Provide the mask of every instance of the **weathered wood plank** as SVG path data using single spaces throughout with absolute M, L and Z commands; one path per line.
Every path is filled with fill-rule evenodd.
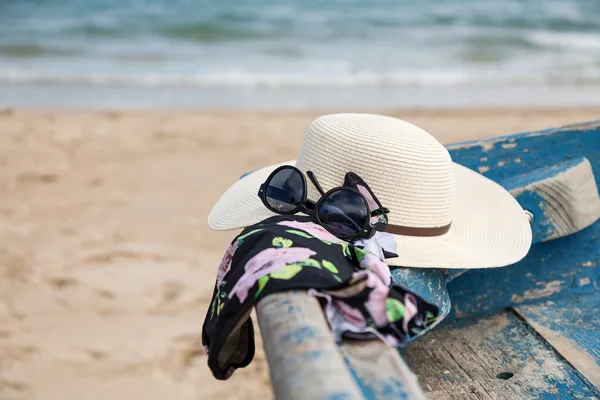
M 476 141 L 465 142 L 453 144 L 447 146 L 453 160 L 484 175 L 497 182 L 519 175 L 525 171 L 530 171 L 564 162 L 574 157 L 584 157 L 591 161 L 593 170 L 597 170 L 600 162 L 600 120 L 544 130 L 514 134 Z
M 547 188 L 545 198 L 538 193 L 528 194 L 526 190 L 516 194 L 524 197 L 520 199 L 522 205 L 537 214 L 534 224 L 534 236 L 540 240 L 553 238 L 565 228 L 583 225 L 592 220 L 597 210 L 597 193 L 592 193 L 590 171 L 582 156 L 589 160 L 591 169 L 596 172 L 594 179 L 597 187 L 600 183 L 600 120 L 551 130 L 514 135 L 481 141 L 457 144 L 449 147 L 453 160 L 482 173 L 491 179 L 511 187 L 511 180 L 527 187 L 527 179 L 537 179 L 533 175 L 543 173 L 565 181 L 566 174 L 580 183 L 566 182 L 556 186 L 551 196 Z M 560 239 L 534 245 L 525 259 L 513 266 L 490 270 L 472 270 L 456 278 L 454 271 L 449 271 L 449 279 L 455 278 L 447 286 L 453 307 L 448 319 L 492 312 L 514 304 L 524 304 L 548 298 L 556 299 L 599 292 L 600 284 L 580 286 L 579 282 L 600 280 L 600 246 L 597 241 L 600 236 L 600 223 L 596 222 L 583 230 Z M 572 216 L 570 221 L 561 221 L 557 218 L 548 223 L 548 198 L 559 199 L 564 202 L 569 202 L 563 212 L 578 212 L 580 217 Z M 524 171 L 538 171 L 527 177 L 516 178 Z M 579 200 L 568 199 L 577 192 Z M 571 195 L 564 195 L 563 190 L 570 190 Z M 553 210 L 557 210 L 562 206 L 557 203 Z M 587 188 L 582 197 L 581 188 Z M 587 209 L 592 215 L 585 215 Z
M 586 158 L 580 157 L 534 170 L 500 182 L 517 200 L 525 208 L 534 214 L 534 223 L 532 229 L 534 243 L 560 238 L 579 231 L 593 224 L 600 216 L 600 200 L 593 172 L 590 163 Z
M 408 368 L 398 352 L 377 340 L 370 341 L 344 341 L 340 348 L 342 353 L 366 400 L 410 400 L 425 400 L 426 398 L 419 386 L 418 379 Z
M 335 344 L 318 301 L 304 292 L 285 292 L 271 295 L 260 301 L 257 307 L 257 312 L 269 367 L 275 397 L 281 399 L 399 399 L 424 400 L 425 396 L 419 387 L 417 379 L 408 368 L 396 350 L 376 340 L 368 341 L 344 341 L 339 347 Z
M 408 366 L 417 374 L 425 394 L 433 400 L 484 399 L 597 399 L 600 393 L 579 377 L 575 370 L 525 323 L 511 311 L 479 318 L 472 324 L 458 320 L 449 327 L 435 329 L 411 344 L 403 353 Z
M 600 296 L 583 296 L 555 303 L 551 301 L 542 304 L 521 306 L 515 309 L 533 328 L 587 379 L 600 391 Z
M 363 399 L 362 394 L 350 373 L 343 358 L 334 342 L 320 305 L 316 299 L 308 296 L 305 291 L 276 293 L 264 298 L 257 304 L 257 312 L 269 367 L 271 381 L 275 398 L 288 400 L 321 399 Z

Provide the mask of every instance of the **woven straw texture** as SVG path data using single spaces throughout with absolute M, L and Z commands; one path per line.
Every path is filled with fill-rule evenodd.
M 213 208 L 209 216 L 209 226 L 216 230 L 230 230 L 251 225 L 273 215 L 262 203 L 257 195 L 260 186 L 274 169 L 281 165 L 295 165 L 302 171 L 313 171 L 325 190 L 341 185 L 346 172 L 354 171 L 366 181 L 384 206 L 390 208 L 389 223 L 408 227 L 431 228 L 451 224 L 450 230 L 444 235 L 433 237 L 396 236 L 399 257 L 387 260 L 388 265 L 427 268 L 481 268 L 505 266 L 516 262 L 525 256 L 531 244 L 531 231 L 526 215 L 518 203 L 505 189 L 479 174 L 452 162 L 449 153 L 435 138 L 422 129 L 399 119 L 367 114 L 334 114 L 317 118 L 308 128 L 301 147 L 298 159 L 260 169 L 241 179 L 228 189 Z M 315 200 L 320 196 L 309 182 L 309 198 Z

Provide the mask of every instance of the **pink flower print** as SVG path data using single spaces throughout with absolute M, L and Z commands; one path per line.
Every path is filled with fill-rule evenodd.
M 405 293 L 404 299 L 405 313 L 403 319 L 403 330 L 408 333 L 408 324 L 411 319 L 417 314 L 418 310 L 417 305 L 417 301 L 414 295 L 410 293 Z
M 386 312 L 386 300 L 389 295 L 389 288 L 372 272 L 368 271 L 366 285 L 367 286 L 372 289 L 369 293 L 368 299 L 365 304 L 365 307 L 371 316 L 377 327 L 385 326 L 389 323 Z
M 366 327 L 367 323 L 362 313 L 357 309 L 350 306 L 343 301 L 334 301 L 333 305 L 344 319 L 347 322 L 357 327 L 362 328 Z
M 375 201 L 369 192 L 365 187 L 361 185 L 357 185 L 357 188 L 360 193 L 364 196 L 367 201 L 368 204 L 371 211 L 375 210 L 379 208 L 379 206 Z M 379 220 L 379 216 L 372 216 L 369 221 L 373 224 L 377 223 Z
M 296 229 L 302 230 L 311 235 L 319 239 L 335 243 L 343 242 L 344 241 L 329 232 L 321 226 L 315 223 L 311 222 L 285 221 L 282 221 L 277 224 L 280 225 L 287 226 Z
M 272 272 L 280 270 L 288 264 L 291 264 L 310 257 L 317 253 L 312 250 L 307 248 L 292 247 L 288 248 L 269 248 L 264 250 L 257 254 L 248 261 L 244 267 L 245 272 L 242 276 L 236 283 L 229 294 L 230 299 L 236 294 L 241 304 L 247 298 L 248 292 L 260 278 Z
M 360 264 L 360 267 L 371 271 L 377 275 L 387 287 L 391 282 L 391 274 L 388 265 L 372 253 L 368 252 L 364 257 Z
M 229 270 L 231 266 L 233 257 L 236 250 L 238 246 L 239 242 L 236 240 L 230 245 L 225 254 L 219 266 L 217 275 L 216 286 L 219 287 L 225 275 Z

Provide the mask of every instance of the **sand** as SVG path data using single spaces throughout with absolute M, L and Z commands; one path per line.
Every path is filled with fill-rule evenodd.
M 270 396 L 268 370 L 258 334 L 256 358 L 248 368 L 237 371 L 229 382 L 216 381 L 209 372 L 200 340 L 201 325 L 212 294 L 217 265 L 234 232 L 211 232 L 206 221 L 210 208 L 224 190 L 244 172 L 265 165 L 294 158 L 307 124 L 321 112 L 156 111 L 112 112 L 5 110 L 0 113 L 0 399 L 21 399 L 258 399 Z M 556 126 L 600 117 L 600 109 L 560 110 L 434 110 L 379 113 L 401 117 L 425 128 L 444 143 Z

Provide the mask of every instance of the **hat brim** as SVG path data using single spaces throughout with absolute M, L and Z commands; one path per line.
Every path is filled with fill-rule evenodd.
M 388 265 L 421 268 L 435 268 L 464 269 L 500 267 L 512 264 L 522 259 L 527 253 L 531 245 L 532 235 L 527 217 L 520 205 L 504 188 L 480 174 L 453 162 L 456 188 L 454 213 L 450 230 L 444 235 L 432 237 L 396 236 L 398 257 L 385 260 Z M 274 215 L 262 203 L 257 194 L 260 186 L 274 169 L 282 165 L 295 165 L 295 160 L 262 168 L 243 177 L 228 189 L 214 206 L 209 214 L 208 223 L 213 230 L 232 230 L 250 226 Z

